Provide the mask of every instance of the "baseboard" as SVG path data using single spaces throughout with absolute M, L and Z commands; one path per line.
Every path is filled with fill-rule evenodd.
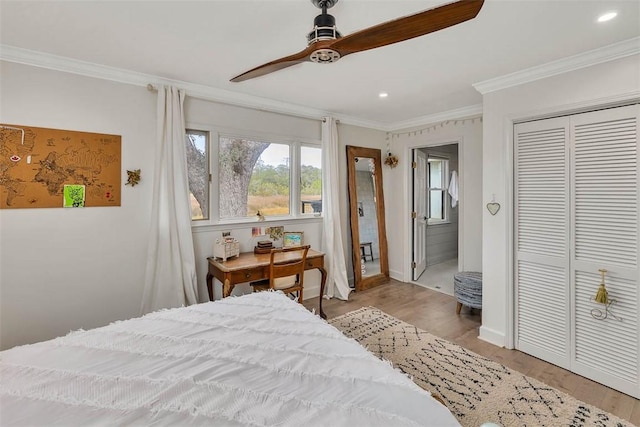
M 404 282 L 404 278 L 402 272 L 400 271 L 393 270 L 389 270 L 389 272 L 390 278 L 403 282 Z
M 305 301 L 311 299 L 316 298 L 319 296 L 320 292 L 320 286 L 315 284 L 308 286 L 304 286 L 304 299 Z
M 497 346 L 501 347 L 505 347 L 506 337 L 504 334 L 486 327 L 482 325 L 479 330 L 479 334 L 478 338 L 482 340 Z

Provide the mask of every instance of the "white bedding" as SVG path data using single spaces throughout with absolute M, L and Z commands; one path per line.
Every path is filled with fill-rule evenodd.
M 455 426 L 459 425 L 448 410 L 406 377 L 325 322 L 279 292 L 263 292 L 182 308 L 162 311 L 88 331 L 75 331 L 64 337 L 0 352 L 0 425 L 142 425 L 291 426 L 412 426 L 416 425 Z

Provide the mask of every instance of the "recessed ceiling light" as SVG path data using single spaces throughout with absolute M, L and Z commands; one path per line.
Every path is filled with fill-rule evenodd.
M 610 11 L 599 16 L 597 20 L 599 22 L 605 22 L 610 20 L 616 17 L 617 16 L 617 12 L 613 11 Z
M 379 95 L 380 98 L 384 98 L 388 97 L 388 93 L 384 92 L 380 92 Z

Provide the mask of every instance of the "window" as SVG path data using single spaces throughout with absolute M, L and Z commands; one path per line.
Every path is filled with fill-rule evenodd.
M 300 188 L 302 213 L 318 213 L 322 212 L 322 189 L 321 166 L 321 149 L 317 147 L 300 146 Z
M 428 191 L 429 195 L 428 200 L 428 224 L 435 224 L 447 221 L 447 187 L 448 165 L 448 159 L 429 156 L 428 161 Z
M 204 220 L 209 219 L 209 179 L 210 175 L 209 170 L 208 163 L 208 132 L 191 130 L 187 130 L 186 139 L 186 150 L 191 212 L 192 220 Z
M 208 224 L 254 221 L 259 213 L 268 219 L 287 218 L 317 214 L 322 212 L 321 147 L 298 142 L 276 141 L 260 138 L 251 138 L 226 134 L 222 135 L 201 131 L 187 130 L 188 149 L 194 154 L 188 157 L 189 182 L 192 199 L 192 220 L 209 219 Z M 213 182 L 209 180 L 210 173 L 207 167 L 208 152 L 212 158 Z
M 281 216 L 290 214 L 290 147 L 286 144 L 279 144 L 233 137 L 219 136 L 219 156 L 218 160 L 219 176 L 218 180 L 219 190 L 219 215 L 220 219 L 255 217 L 259 211 L 263 216 Z

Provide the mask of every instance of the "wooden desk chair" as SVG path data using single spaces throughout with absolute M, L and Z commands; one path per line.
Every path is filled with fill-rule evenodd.
M 276 290 L 280 290 L 286 294 L 297 294 L 298 303 L 302 303 L 303 299 L 303 284 L 305 265 L 307 255 L 310 245 L 304 246 L 272 249 L 271 253 L 269 269 L 269 279 L 266 279 L 249 283 L 253 288 L 254 292 L 271 289 Z

